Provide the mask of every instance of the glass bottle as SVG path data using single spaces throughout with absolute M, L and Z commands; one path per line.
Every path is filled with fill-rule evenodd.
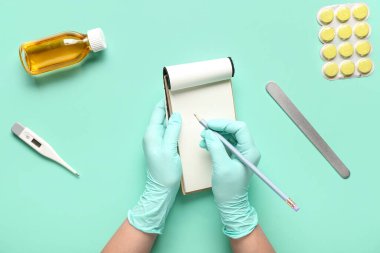
M 82 61 L 91 51 L 96 52 L 103 50 L 107 47 L 104 35 L 102 29 L 98 28 L 89 30 L 86 34 L 75 32 L 68 32 L 62 33 L 34 41 L 27 42 L 22 44 L 19 49 L 19 55 L 23 66 L 28 73 L 32 75 L 36 75 L 73 65 Z

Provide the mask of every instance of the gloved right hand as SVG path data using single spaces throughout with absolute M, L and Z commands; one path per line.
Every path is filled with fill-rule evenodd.
M 220 212 L 222 222 L 224 225 L 223 230 L 224 234 L 231 238 L 236 239 L 247 235 L 252 232 L 258 223 L 258 219 L 256 211 L 250 204 L 248 198 L 248 193 L 249 181 L 252 175 L 252 171 L 244 166 L 235 156 L 228 153 L 222 143 L 211 130 L 206 129 L 201 132 L 202 139 L 200 143 L 201 147 L 207 149 L 210 153 L 212 160 L 213 171 L 212 172 L 212 190 L 214 195 L 214 199 Z M 207 123 L 209 128 L 222 134 L 229 142 L 235 146 L 243 156 L 256 165 L 257 165 L 260 159 L 260 154 L 253 141 L 246 125 L 245 122 L 225 120 L 209 120 Z

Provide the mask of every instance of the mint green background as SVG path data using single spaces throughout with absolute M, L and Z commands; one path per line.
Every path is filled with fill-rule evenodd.
M 141 142 L 153 106 L 163 95 L 161 74 L 163 66 L 231 56 L 237 69 L 233 84 L 238 119 L 246 121 L 263 156 L 259 167 L 300 205 L 302 211 L 295 213 L 254 176 L 250 197 L 259 214 L 260 222 L 268 237 L 278 252 L 292 253 L 343 252 L 379 252 L 378 228 L 380 224 L 378 145 L 380 141 L 378 110 L 380 105 L 380 85 L 379 70 L 366 78 L 330 82 L 324 79 L 320 72 L 322 62 L 319 57 L 318 25 L 314 17 L 321 6 L 336 3 L 332 1 L 200 1 L 122 1 L 112 0 L 104 2 L 68 0 L 63 2 L 37 0 L 33 1 L 1 1 L 0 115 L 0 252 L 13 253 L 30 252 L 99 252 L 124 219 L 144 189 L 145 165 Z M 221 225 L 211 191 L 185 196 L 179 195 L 168 218 L 165 234 L 159 237 L 153 252 L 230 252 L 229 243 L 221 231 Z M 31 78 L 23 69 L 18 58 L 18 46 L 23 42 L 67 30 L 83 32 L 98 26 L 103 28 L 109 47 L 104 53 L 94 56 L 79 67 L 40 78 Z M 289 96 L 353 172 L 348 180 L 342 180 L 268 95 L 264 85 L 270 80 L 276 80 Z M 77 179 L 59 166 L 41 157 L 11 134 L 10 129 L 14 121 L 19 121 L 44 137 L 66 161 L 81 173 L 81 178 Z M 371 9 L 370 25 L 374 28 L 371 39 L 374 46 L 372 58 L 379 67 L 379 48 L 380 6 L 376 0 L 367 1 Z

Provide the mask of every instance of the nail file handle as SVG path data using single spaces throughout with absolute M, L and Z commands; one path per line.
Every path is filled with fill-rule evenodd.
M 313 144 L 325 158 L 332 166 L 341 177 L 345 179 L 350 176 L 350 172 L 348 169 L 340 159 L 314 128 L 286 95 L 277 84 L 273 82 L 269 82 L 266 87 L 267 91 L 270 95 L 288 116 L 304 134 Z

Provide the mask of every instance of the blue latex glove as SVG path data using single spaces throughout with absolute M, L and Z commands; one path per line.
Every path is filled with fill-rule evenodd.
M 224 225 L 223 230 L 224 234 L 234 239 L 242 237 L 251 233 L 258 223 L 258 219 L 256 211 L 250 204 L 248 198 L 248 193 L 249 181 L 253 173 L 240 162 L 233 154 L 229 155 L 221 141 L 215 135 L 211 130 L 204 130 L 201 134 L 203 139 L 200 143 L 201 147 L 207 149 L 211 154 L 213 170 L 212 175 L 212 190 L 214 195 L 214 199 L 220 212 L 222 222 Z M 237 121 L 221 120 L 207 120 L 208 127 L 220 133 L 243 154 L 243 156 L 253 163 L 257 165 L 260 159 L 260 154 L 255 145 L 252 139 L 245 123 Z
M 173 113 L 170 118 L 165 128 L 165 106 L 164 101 L 160 101 L 156 106 L 152 114 L 150 122 L 145 134 L 143 142 L 144 152 L 148 167 L 147 172 L 147 179 L 145 189 L 140 199 L 135 207 L 129 211 L 128 216 L 129 223 L 139 230 L 148 233 L 156 233 L 161 234 L 164 228 L 166 218 L 174 201 L 179 188 L 182 172 L 180 158 L 177 149 L 177 144 L 181 127 L 181 116 L 177 113 Z

